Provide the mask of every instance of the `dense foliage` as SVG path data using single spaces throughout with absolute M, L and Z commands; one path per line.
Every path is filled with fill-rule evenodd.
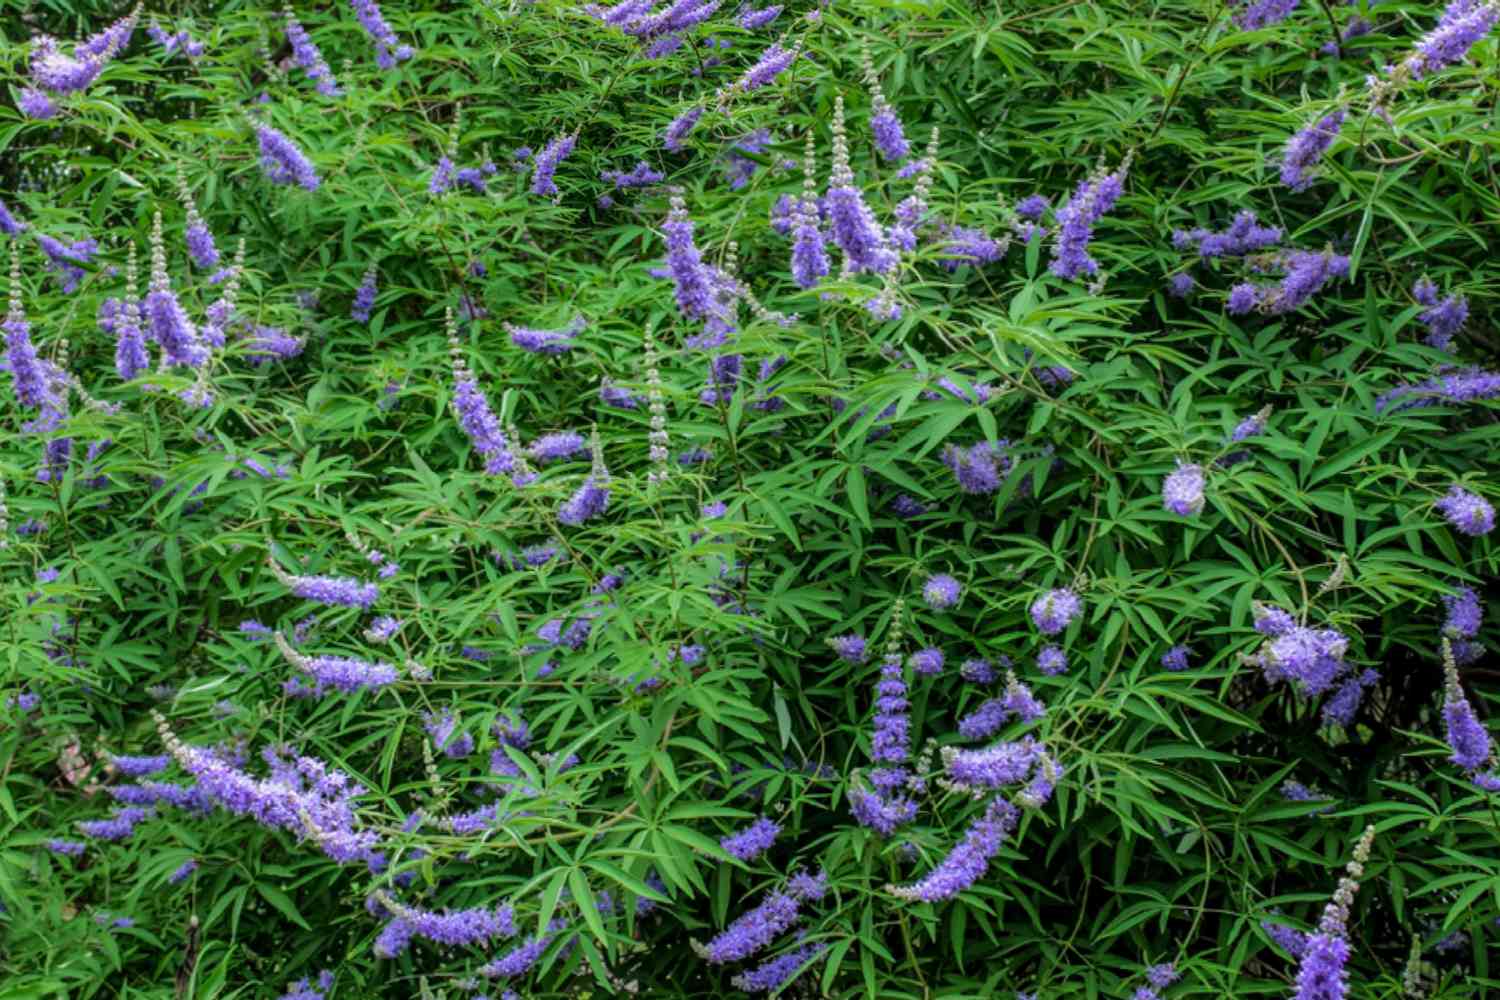
M 1485 719 L 1497 689 L 1483 624 L 1496 584 L 1490 451 L 1500 445 L 1490 254 L 1500 252 L 1493 0 L 1141 4 L 1114 0 L 812 5 L 469 3 L 178 4 L 134 14 L 101 0 L 8 3 L 0 27 L 10 100 L 0 110 L 0 221 L 12 265 L 0 422 L 0 994 L 20 996 L 731 996 L 749 992 L 851 997 L 1481 996 L 1500 985 L 1486 949 L 1500 930 L 1499 786 Z

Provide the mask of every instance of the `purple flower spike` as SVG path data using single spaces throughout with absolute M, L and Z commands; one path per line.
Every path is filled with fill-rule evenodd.
M 1445 496 L 1436 502 L 1436 508 L 1454 528 L 1464 534 L 1477 537 L 1488 534 L 1495 526 L 1495 512 L 1493 507 L 1486 499 L 1454 485 Z
M 923 598 L 933 610 L 945 610 L 957 605 L 963 589 L 958 580 L 947 574 L 936 574 L 929 578 L 923 588 Z
M 781 829 L 780 825 L 763 816 L 744 829 L 721 839 L 719 844 L 728 853 L 742 861 L 750 861 L 771 848 Z
M 1041 596 L 1031 605 L 1030 614 L 1038 630 L 1045 635 L 1054 635 L 1063 631 L 1082 609 L 1082 602 L 1071 589 L 1063 588 L 1053 590 Z
M 1192 517 L 1200 513 L 1204 505 L 1205 474 L 1202 466 L 1195 464 L 1187 464 L 1179 462 L 1177 469 L 1164 480 L 1163 487 L 1163 505 L 1166 510 L 1183 517 Z
M 987 870 L 989 860 L 996 854 L 1018 822 L 1019 812 L 1016 807 L 1002 798 L 996 797 L 968 829 L 963 838 L 934 870 L 918 882 L 908 886 L 888 886 L 887 891 L 899 898 L 911 901 L 935 902 L 953 897 L 979 880 Z

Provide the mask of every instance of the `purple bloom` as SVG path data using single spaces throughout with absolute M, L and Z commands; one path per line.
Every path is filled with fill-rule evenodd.
M 933 676 L 941 673 L 944 666 L 944 656 L 940 649 L 928 648 L 919 651 L 911 656 L 911 663 L 914 673 L 925 676 Z
M 357 288 L 351 307 L 351 318 L 361 323 L 367 323 L 370 319 L 377 295 L 377 273 L 375 268 L 372 266 L 365 271 L 361 284 Z
M 950 898 L 977 882 L 985 873 L 989 861 L 999 850 L 1019 819 L 1019 810 L 998 795 L 970 826 L 962 839 L 939 864 L 924 878 L 909 886 L 887 886 L 888 891 L 899 898 L 912 901 L 935 902 Z
M 847 140 L 844 133 L 844 114 L 842 97 L 836 97 L 835 102 L 833 166 L 826 198 L 831 238 L 844 253 L 847 266 L 854 272 L 886 273 L 896 266 L 898 257 L 887 245 L 886 236 L 855 184 L 855 178 L 849 160 Z
M 1454 485 L 1445 496 L 1437 501 L 1435 505 L 1438 510 L 1453 527 L 1464 534 L 1477 537 L 1488 534 L 1495 525 L 1495 510 L 1486 499 Z
M 1416 385 L 1399 385 L 1381 395 L 1374 404 L 1377 414 L 1389 408 L 1391 412 L 1433 405 L 1441 401 L 1462 403 L 1500 396 L 1500 373 L 1494 373 L 1475 368 L 1467 369 L 1452 369 Z M 1402 400 L 1398 405 L 1392 406 L 1397 400 Z
M 944 225 L 940 230 L 940 236 L 946 245 L 944 249 L 946 255 L 941 265 L 951 273 L 965 265 L 977 266 L 1001 260 L 1008 248 L 1005 242 L 995 240 L 983 231 L 973 228 Z
M 574 339 L 587 327 L 587 321 L 580 315 L 565 328 L 555 329 L 538 329 L 516 326 L 508 323 L 502 324 L 514 345 L 532 353 L 555 356 L 565 353 L 574 346 Z
M 987 442 L 979 442 L 967 449 L 953 445 L 946 445 L 942 453 L 942 460 L 952 471 L 961 490 L 966 493 L 979 495 L 991 493 L 1000 488 L 1003 475 L 1009 472 L 1013 462 L 1005 450 L 1009 443 L 1003 440 L 994 444 Z
M 1293 135 L 1286 147 L 1281 168 L 1281 181 L 1295 191 L 1305 191 L 1314 180 L 1308 173 L 1318 162 L 1335 139 L 1347 115 L 1346 109 L 1340 108 Z
M 557 432 L 542 436 L 533 441 L 527 449 L 528 455 L 539 464 L 570 459 L 588 451 L 589 447 L 588 440 L 581 434 L 574 432 Z
M 378 67 L 388 70 L 394 68 L 397 63 L 411 58 L 415 54 L 411 46 L 401 44 L 383 17 L 377 0 L 349 0 L 360 23 L 375 42 Z
M 964 791 L 993 790 L 1025 780 L 1045 749 L 1030 736 L 1018 742 L 1003 742 L 981 750 L 972 750 L 944 747 L 942 751 L 946 787 Z
M 268 179 L 277 184 L 286 184 L 294 182 L 309 192 L 318 190 L 320 183 L 316 170 L 303 152 L 285 135 L 269 125 L 257 124 L 256 129 L 259 146 L 261 166 Z
M 1186 272 L 1180 272 L 1168 278 L 1168 293 L 1176 298 L 1187 298 L 1192 292 L 1195 286 L 1194 280 L 1191 274 Z
M 1179 461 L 1178 468 L 1164 480 L 1162 494 L 1165 509 L 1177 515 L 1185 517 L 1195 516 L 1202 511 L 1204 503 L 1205 476 L 1203 468 L 1196 464 L 1186 464 Z
M 561 920 L 554 920 L 549 924 L 547 933 L 536 936 L 513 948 L 505 954 L 479 968 L 479 973 L 488 978 L 515 978 L 523 975 L 531 969 L 545 952 L 553 939 L 555 933 L 562 930 L 566 926 Z
M 695 126 L 706 109 L 702 106 L 698 106 L 687 111 L 670 122 L 663 135 L 663 147 L 670 152 L 678 152 L 682 147 L 682 141 Z
M 1067 279 L 1096 274 L 1099 263 L 1088 254 L 1093 227 L 1103 215 L 1111 209 L 1122 194 L 1128 164 L 1122 164 L 1115 172 L 1082 181 L 1069 201 L 1058 210 L 1056 240 L 1050 270 L 1056 276 Z
M 737 18 L 737 22 L 742 29 L 749 31 L 756 30 L 769 24 L 782 12 L 784 6 L 779 4 L 758 9 L 750 8 L 743 9 Z
M 436 197 L 450 190 L 454 182 L 455 165 L 447 155 L 442 155 L 434 168 L 428 184 L 428 192 L 430 196 Z
M 384 909 L 394 914 L 393 922 L 405 925 L 393 932 L 388 924 L 377 940 L 375 950 L 380 957 L 393 957 L 406 949 L 413 937 L 425 938 L 438 944 L 453 947 L 485 943 L 494 939 L 513 937 L 519 932 L 511 904 L 504 904 L 495 908 L 481 907 L 456 911 L 434 912 L 401 905 L 382 895 L 375 897 Z
M 1040 221 L 1050 207 L 1050 202 L 1046 197 L 1040 194 L 1032 194 L 1020 200 L 1015 207 L 1016 216 L 1031 221 Z
M 458 732 L 455 738 L 458 722 L 449 708 L 445 708 L 439 713 L 428 713 L 424 719 L 424 728 L 429 735 L 435 747 L 450 758 L 456 759 L 468 756 L 474 750 L 474 740 L 472 735 L 465 732 Z
M 109 841 L 117 841 L 129 839 L 133 834 L 135 827 L 144 821 L 155 817 L 155 809 L 149 807 L 128 807 L 116 810 L 110 818 L 102 820 L 78 822 L 77 826 L 80 832 L 91 838 Z
M 1273 25 L 1287 18 L 1297 8 L 1298 0 L 1243 0 L 1243 4 L 1234 15 L 1234 21 L 1243 30 L 1256 30 Z
M 761 54 L 757 62 L 748 69 L 734 85 L 734 89 L 748 93 L 761 88 L 772 82 L 777 76 L 788 68 L 800 53 L 800 43 L 790 49 L 785 49 L 778 43 L 771 43 Z
M 780 825 L 762 816 L 745 829 L 721 838 L 720 845 L 728 853 L 742 861 L 749 861 L 770 849 L 781 829 Z
M 187 880 L 199 867 L 199 862 L 194 859 L 189 859 L 176 869 L 169 875 L 167 880 L 169 884 L 179 884 Z
M 325 96 L 336 97 L 341 95 L 342 91 L 322 55 L 298 20 L 288 11 L 286 15 L 285 35 L 292 48 L 294 61 L 304 70 L 307 77 L 315 82 L 316 90 Z
M 1418 42 L 1413 52 L 1401 65 L 1415 79 L 1422 79 L 1462 60 L 1469 50 L 1493 28 L 1500 15 L 1500 10 L 1495 4 L 1481 0 L 1452 0 L 1442 14 L 1436 27 Z
M 166 769 L 171 760 L 170 755 L 142 756 L 111 755 L 110 759 L 115 768 L 125 775 L 131 777 L 142 777 L 158 773 Z
M 672 195 L 668 220 L 661 226 L 667 249 L 666 261 L 667 269 L 674 283 L 676 301 L 684 317 L 689 320 L 704 320 L 705 332 L 700 341 L 701 346 L 710 347 L 719 345 L 735 327 L 732 295 L 726 295 L 727 288 L 716 269 L 704 263 L 693 238 L 695 227 L 680 196 Z
M 910 154 L 910 145 L 905 137 L 900 119 L 893 108 L 882 100 L 876 104 L 870 120 L 870 127 L 877 149 L 885 159 L 895 161 L 903 159 Z
M 14 216 L 4 202 L 0 200 L 0 232 L 10 236 L 17 236 L 26 230 L 27 225 Z
M 1321 716 L 1323 725 L 1335 725 L 1346 728 L 1351 726 L 1361 704 L 1365 689 L 1374 685 L 1379 679 L 1379 674 L 1374 670 L 1366 670 L 1359 674 L 1348 677 L 1322 707 Z
M 793 975 L 805 965 L 823 953 L 827 947 L 823 942 L 807 945 L 768 961 L 754 969 L 742 973 L 731 979 L 731 985 L 748 993 L 770 993 L 779 990 L 791 982 Z M 778 6 L 772 10 L 781 10 Z
M 1473 772 L 1486 765 L 1491 756 L 1491 743 L 1488 731 L 1477 718 L 1459 683 L 1457 672 L 1450 656 L 1445 657 L 1445 697 L 1442 711 L 1446 728 L 1446 738 L 1452 752 L 1449 761 L 1466 771 Z
M 1082 602 L 1071 589 L 1063 588 L 1050 591 L 1036 599 L 1030 607 L 1030 614 L 1038 630 L 1045 635 L 1054 635 L 1063 631 L 1082 609 Z
M 1068 660 L 1065 652 L 1061 647 L 1054 644 L 1048 644 L 1038 654 L 1038 668 L 1044 675 L 1055 676 L 1066 672 L 1068 667 Z
M 935 574 L 928 579 L 923 588 L 923 598 L 933 610 L 944 610 L 952 607 L 958 603 L 962 589 L 958 580 L 947 574 Z
M 99 248 L 98 241 L 88 236 L 67 245 L 43 233 L 37 233 L 37 240 L 48 260 L 47 271 L 57 273 L 62 293 L 70 294 L 76 290 L 85 275 L 82 265 L 89 264 Z
M 971 683 L 985 685 L 994 683 L 998 676 L 994 666 L 990 661 L 982 658 L 972 658 L 961 663 L 959 671 L 961 678 Z
M 846 661 L 853 664 L 859 664 L 865 661 L 867 654 L 867 644 L 865 638 L 853 633 L 828 640 L 837 655 Z
M 1464 639 L 1476 637 L 1482 622 L 1483 610 L 1477 595 L 1473 589 L 1467 586 L 1460 586 L 1457 593 L 1452 595 L 1443 595 L 1442 599 L 1447 612 L 1443 630 L 1444 636 L 1454 639 Z
M 54 838 L 49 840 L 46 845 L 49 851 L 54 853 L 72 857 L 79 857 L 86 851 L 87 845 L 81 842 L 58 839 Z
M 649 186 L 658 184 L 665 180 L 665 175 L 653 169 L 644 161 L 639 161 L 630 172 L 612 171 L 601 172 L 601 179 L 614 185 L 617 190 L 622 190 Z
M 379 585 L 372 583 L 364 583 L 354 578 L 319 576 L 303 576 L 286 574 L 272 561 L 271 567 L 278 580 L 298 597 L 334 606 L 354 607 L 368 610 L 379 597 Z
M 37 120 L 46 120 L 55 117 L 59 110 L 56 104 L 42 91 L 36 88 L 26 87 L 21 90 L 17 102 L 18 109 L 27 117 Z
M 607 509 L 611 495 L 609 475 L 596 446 L 594 457 L 594 469 L 569 499 L 558 509 L 557 516 L 560 523 L 571 526 L 579 526 Z
M 1445 351 L 1451 349 L 1452 339 L 1467 320 L 1468 314 L 1468 304 L 1465 297 L 1456 295 L 1439 300 L 1436 288 L 1430 280 L 1424 277 L 1418 281 L 1413 290 L 1413 296 L 1419 303 L 1428 307 L 1417 318 L 1429 330 L 1424 342 L 1433 347 Z
M 1283 235 L 1281 228 L 1259 225 L 1255 212 L 1247 210 L 1239 212 L 1226 230 L 1217 233 L 1201 228 L 1174 231 L 1172 239 L 1175 248 L 1184 249 L 1196 244 L 1198 252 L 1203 259 L 1211 259 L 1232 256 L 1242 256 L 1264 250 L 1279 243 Z
M 1162 666 L 1169 671 L 1178 672 L 1186 670 L 1190 667 L 1189 660 L 1190 650 L 1188 646 L 1180 644 L 1172 647 L 1162 656 L 1160 661 Z
M 703 948 L 702 955 L 709 963 L 718 964 L 747 958 L 764 948 L 797 920 L 801 901 L 821 899 L 826 884 L 821 874 L 817 876 L 799 875 L 790 880 L 786 891 L 775 891 L 767 895 L 758 906 L 742 914 Z
M 255 325 L 253 334 L 246 340 L 246 361 L 253 366 L 260 366 L 276 360 L 289 360 L 300 355 L 305 347 L 305 339 L 289 335 L 280 328 Z
M 453 355 L 454 389 L 452 404 L 460 424 L 475 451 L 486 459 L 486 474 L 497 475 L 511 472 L 515 467 L 515 459 L 498 421 L 473 375 L 464 366 L 456 350 Z
M 630 410 L 637 409 L 640 405 L 640 399 L 627 390 L 616 386 L 606 377 L 601 380 L 599 392 L 601 403 L 619 409 Z
M 555 183 L 554 177 L 557 165 L 573 151 L 578 137 L 575 133 L 554 138 L 535 158 L 533 178 L 530 189 L 533 194 L 547 196 L 560 197 L 560 192 Z

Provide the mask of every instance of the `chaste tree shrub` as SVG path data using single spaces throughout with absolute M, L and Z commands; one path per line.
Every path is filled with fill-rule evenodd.
M 265 997 L 1290 997 L 1488 996 L 1500 899 L 1488 609 L 1495 595 L 1496 303 L 1495 2 L 961 3 L 553 2 L 121 5 L 13 3 L 1 24 L 0 221 L 8 274 L 0 422 L 0 959 L 6 996 Z

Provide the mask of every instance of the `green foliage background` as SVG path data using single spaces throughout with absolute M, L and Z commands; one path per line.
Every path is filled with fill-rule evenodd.
M 1410 285 L 1424 272 L 1472 303 L 1462 360 L 1492 362 L 1497 207 L 1494 42 L 1480 42 L 1470 62 L 1402 94 L 1388 123 L 1357 110 L 1305 195 L 1275 182 L 1283 143 L 1432 26 L 1434 5 L 1387 0 L 1371 11 L 1306 4 L 1277 28 L 1242 33 L 1214 3 L 837 3 L 811 24 L 800 0 L 772 26 L 802 40 L 807 54 L 770 89 L 708 113 L 680 155 L 660 151 L 661 128 L 748 65 L 770 34 L 739 31 L 725 8 L 710 29 L 734 44 L 699 77 L 700 45 L 645 63 L 632 43 L 566 3 L 392 3 L 384 13 L 417 58 L 385 73 L 345 4 L 297 6 L 348 93 L 323 99 L 300 74 L 268 71 L 287 52 L 273 8 L 250 3 L 174 4 L 148 11 L 207 42 L 203 60 L 168 57 L 143 34 L 59 120 L 36 123 L 0 107 L 0 197 L 37 230 L 70 239 L 93 233 L 115 267 L 164 210 L 175 283 L 195 317 L 216 295 L 181 257 L 178 164 L 225 253 L 245 239 L 244 316 L 309 337 L 300 359 L 253 369 L 239 344 L 216 363 L 212 409 L 182 406 L 180 374 L 121 385 L 93 312 L 124 283 L 101 265 L 74 296 L 60 295 L 29 235 L 21 239 L 23 297 L 38 343 L 120 413 L 77 412 L 68 429 L 81 442 L 108 437 L 103 488 L 34 482 L 41 446 L 14 405 L 0 417 L 0 454 L 12 534 L 0 558 L 0 690 L 40 692 L 41 710 L 0 720 L 0 996 L 275 996 L 293 979 L 334 967 L 340 996 L 457 995 L 476 958 L 419 944 L 394 962 L 375 959 L 365 895 L 384 880 L 221 812 L 205 820 L 169 810 L 126 842 L 60 859 L 41 846 L 106 808 L 60 775 L 59 748 L 159 753 L 151 707 L 194 743 L 290 741 L 356 776 L 414 900 L 456 908 L 516 899 L 528 925 L 573 912 L 576 946 L 548 953 L 531 996 L 609 996 L 621 980 L 654 997 L 731 995 L 730 975 L 695 958 L 688 940 L 706 939 L 796 867 L 825 867 L 833 888 L 804 926 L 829 949 L 788 994 L 848 997 L 1129 996 L 1146 962 L 1176 961 L 1185 977 L 1170 996 L 1287 996 L 1294 965 L 1257 926 L 1274 908 L 1302 928 L 1315 922 L 1359 828 L 1374 822 L 1379 837 L 1352 925 L 1354 997 L 1397 997 L 1412 935 L 1422 940 L 1436 997 L 1485 996 L 1500 890 L 1494 808 L 1447 763 L 1440 715 L 1439 596 L 1464 581 L 1485 594 L 1497 570 L 1492 543 L 1453 534 L 1431 507 L 1453 481 L 1485 494 L 1500 430 L 1485 404 L 1376 415 L 1375 396 L 1453 360 L 1420 343 Z M 1097 166 L 1133 154 L 1127 191 L 1093 244 L 1110 280 L 1097 293 L 1047 275 L 1044 246 L 1016 244 L 1001 264 L 949 273 L 930 246 L 904 276 L 905 317 L 876 324 L 858 302 L 797 290 L 767 216 L 777 196 L 800 192 L 802 140 L 811 131 L 826 169 L 834 96 L 848 102 L 857 173 L 881 219 L 909 189 L 872 155 L 859 46 L 866 43 L 912 140 L 941 130 L 933 205 L 943 219 L 1000 232 L 1016 199 L 1039 190 L 1058 203 Z M 1068 770 L 1052 805 L 1028 817 L 979 885 L 941 906 L 903 904 L 882 891 L 941 859 L 982 805 L 936 793 L 904 834 L 883 842 L 848 817 L 847 775 L 866 764 L 876 665 L 839 662 L 823 640 L 853 630 L 881 643 L 902 597 L 908 646 L 941 645 L 950 670 L 913 683 L 913 735 L 945 743 L 984 694 L 952 669 L 964 657 L 1009 655 L 1050 712 L 1036 728 Z M 435 680 L 309 703 L 283 697 L 286 663 L 236 630 L 247 617 L 288 628 L 309 614 L 265 569 L 268 553 L 306 573 L 357 573 L 350 529 L 402 564 L 379 608 L 407 621 L 398 642 Z M 707 356 L 688 348 L 660 263 L 661 189 L 599 209 L 600 173 L 641 159 L 681 187 L 706 257 L 727 258 L 768 307 L 800 314 L 791 327 L 752 322 L 739 338 L 747 369 L 783 353 L 782 412 L 697 404 Z M 582 467 L 551 471 L 525 492 L 481 472 L 453 416 L 443 314 L 467 293 L 489 313 L 461 330 L 463 357 L 523 437 L 596 424 L 616 486 L 609 513 L 576 530 L 555 523 Z M 1225 316 L 1229 268 L 1198 267 L 1201 292 L 1186 303 L 1164 296 L 1164 277 L 1191 262 L 1170 244 L 1173 227 L 1221 227 L 1249 207 L 1300 247 L 1350 253 L 1352 275 L 1291 316 Z M 1251 601 L 1274 602 L 1349 635 L 1352 661 L 1382 672 L 1355 727 L 1339 731 L 1237 659 L 1256 648 Z M 493 717 L 523 711 L 544 750 L 581 756 L 578 768 L 536 772 L 543 797 L 481 841 L 399 833 L 408 810 L 472 808 L 480 799 Z M 713 459 L 646 491 L 646 416 L 597 406 L 601 375 L 641 392 L 643 330 L 661 340 L 673 449 L 709 448 Z M 1160 481 L 1179 458 L 1210 463 L 1238 420 L 1266 405 L 1274 415 L 1250 462 L 1211 475 L 1207 509 L 1188 522 L 1161 510 Z M 5 79 L 22 87 L 32 32 L 82 38 L 124 12 L 108 4 L 0 5 Z M 1032 495 L 963 496 L 938 457 L 943 444 L 1003 438 L 1027 448 Z M 1041 677 L 1026 608 L 1038 591 L 1084 580 L 1086 613 L 1068 632 L 1069 673 Z M 628 578 L 584 649 L 538 680 L 537 627 L 586 608 L 591 586 L 618 567 Z M 311 155 L 324 181 L 315 195 L 265 181 L 246 114 L 264 90 L 264 114 Z M 577 130 L 557 204 L 531 195 L 508 154 Z M 461 166 L 498 161 L 490 195 L 427 196 L 427 178 L 458 119 Z M 512 348 L 499 323 L 561 326 L 579 312 L 591 321 L 580 350 L 548 360 Z M 424 764 L 423 712 L 449 706 L 481 741 L 476 757 Z M 786 827 L 772 855 L 748 865 L 728 860 L 716 840 L 764 809 Z M 311 650 L 376 657 L 354 612 L 320 610 Z M 729 188 L 723 155 L 760 126 L 778 140 L 744 189 Z M 965 581 L 964 603 L 941 615 L 920 607 L 921 581 L 940 570 Z M 561 536 L 568 559 L 540 570 L 508 571 L 493 558 Z M 921 396 L 939 374 L 997 386 L 988 406 Z M 702 669 L 666 668 L 659 692 L 633 691 L 671 646 L 706 644 Z M 1378 25 L 1337 60 L 1317 50 L 1356 11 Z M 349 298 L 372 263 L 382 290 L 369 326 L 348 319 Z M 639 921 L 630 907 L 654 869 L 671 901 Z M 232 478 L 244 456 L 292 466 L 288 479 Z M 1482 713 L 1494 688 L 1488 658 L 1463 675 Z M 1317 786 L 1335 809 L 1280 798 L 1285 778 Z M 1060 394 L 1037 382 L 1036 364 L 1066 364 L 1077 376 Z M 903 522 L 887 506 L 896 491 L 923 498 L 932 512 Z M 1193 670 L 1166 674 L 1158 658 L 1180 641 L 1193 646 Z M 710 598 L 725 578 L 752 616 Z M 627 905 L 606 919 L 589 903 L 604 890 Z M 203 865 L 183 887 L 165 880 L 189 856 Z M 706 528 L 699 506 L 717 498 L 730 513 Z M 101 928 L 94 913 L 132 916 L 133 929 Z M 1469 935 L 1455 951 L 1431 948 L 1453 930 Z

